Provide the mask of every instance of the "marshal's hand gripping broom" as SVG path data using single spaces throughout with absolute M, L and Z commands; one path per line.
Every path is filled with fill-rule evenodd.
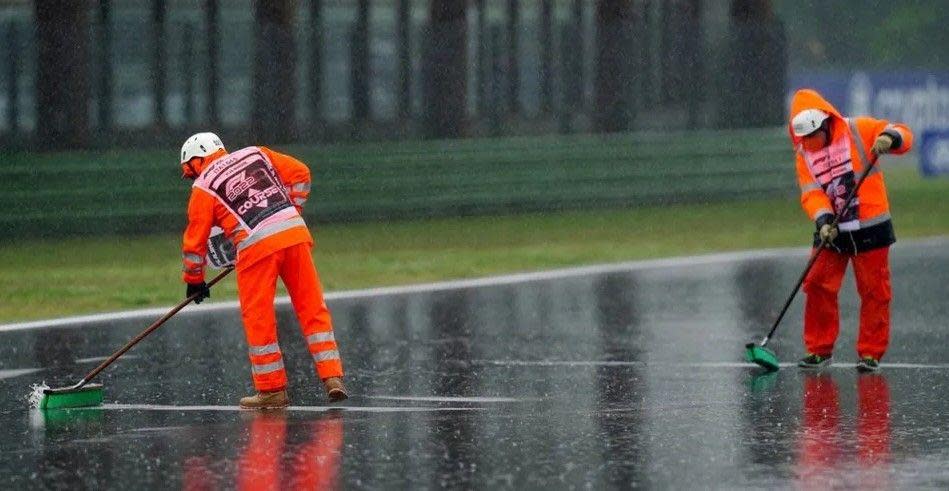
M 60 409 L 96 406 L 101 404 L 103 400 L 103 384 L 90 384 L 89 382 L 103 370 L 145 337 L 163 324 L 197 297 L 200 291 L 183 300 L 176 306 L 90 372 L 80 381 L 76 384 L 68 387 L 43 389 L 41 398 L 38 405 L 38 409 Z M 226 268 L 207 284 L 208 289 L 225 277 L 234 268 Z
M 748 343 L 745 347 L 746 359 L 763 367 L 769 371 L 775 371 L 779 369 L 779 363 L 776 354 L 766 346 L 776 331 L 780 323 L 811 269 L 827 244 L 826 240 L 822 240 L 820 244 L 812 254 L 808 262 L 789 297 L 767 335 L 758 343 Z M 850 193 L 840 210 L 847 210 L 855 197 L 859 189 L 879 159 L 877 154 L 871 153 L 870 163 L 862 172 L 856 184 Z M 835 213 L 831 226 L 836 229 L 841 217 L 839 213 Z

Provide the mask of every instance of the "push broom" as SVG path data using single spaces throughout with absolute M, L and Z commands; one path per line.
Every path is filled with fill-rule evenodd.
M 809 272 L 827 245 L 827 241 L 822 239 L 821 243 L 811 255 L 809 260 L 790 295 L 766 336 L 758 343 L 753 342 L 746 344 L 745 349 L 746 359 L 770 371 L 777 371 L 779 367 L 778 358 L 774 351 L 765 348 L 774 334 Z M 841 210 L 847 210 L 865 179 L 870 173 L 878 159 L 878 155 L 872 154 L 869 165 L 862 172 L 855 186 L 847 198 Z M 840 213 L 835 213 L 831 226 L 836 229 L 841 217 Z
M 75 385 L 59 388 L 44 388 L 38 405 L 38 409 L 61 409 L 97 406 L 103 402 L 103 384 L 94 384 L 88 383 L 97 375 L 140 341 L 163 324 L 178 312 L 200 295 L 200 292 L 189 296 L 160 318 L 94 369 Z M 208 289 L 225 277 L 234 268 L 226 268 L 207 284 Z

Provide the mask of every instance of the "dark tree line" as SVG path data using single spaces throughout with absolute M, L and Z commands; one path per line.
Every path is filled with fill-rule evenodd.
M 596 0 L 592 7 L 593 33 L 584 32 L 585 0 L 566 2 L 568 21 L 555 27 L 554 1 L 539 0 L 538 11 L 540 114 L 551 114 L 559 98 L 562 114 L 584 109 L 583 48 L 589 35 L 593 46 L 591 129 L 600 132 L 629 131 L 648 99 L 683 105 L 688 109 L 688 126 L 697 127 L 707 71 L 701 24 L 702 0 L 665 0 L 660 7 L 661 18 L 652 18 L 657 0 Z M 427 0 L 427 23 L 421 31 L 421 134 L 437 138 L 465 136 L 469 131 L 468 106 L 469 35 L 477 39 L 473 93 L 479 117 L 504 114 L 516 117 L 522 112 L 519 55 L 523 0 L 506 0 L 504 27 L 487 25 L 484 0 Z M 247 129 L 257 141 L 292 141 L 303 135 L 318 134 L 322 125 L 324 0 L 254 0 L 255 25 L 253 59 L 252 117 Z M 86 3 L 70 0 L 35 0 L 34 5 L 38 44 L 37 85 L 38 144 L 50 148 L 78 148 L 90 143 L 89 102 L 92 98 L 90 78 L 96 81 L 98 129 L 106 133 L 112 128 L 112 100 L 111 34 L 108 27 L 97 32 L 97 73 L 90 70 L 88 29 L 90 12 Z M 722 123 L 727 126 L 780 124 L 786 56 L 783 32 L 771 9 L 771 0 L 731 0 L 731 34 L 725 66 Z M 350 84 L 353 134 L 373 120 L 371 92 L 371 8 L 381 8 L 370 0 L 358 0 L 349 38 Z M 168 127 L 165 102 L 168 59 L 162 40 L 166 33 L 167 0 L 151 0 L 150 31 L 144 38 L 151 46 L 150 78 L 154 101 L 154 127 L 159 133 Z M 396 0 L 392 14 L 396 20 L 398 86 L 394 88 L 398 121 L 412 120 L 411 0 Z M 204 26 L 196 35 L 205 37 L 208 53 L 204 63 L 207 123 L 219 125 L 219 75 L 220 0 L 203 0 Z M 294 35 L 299 2 L 306 2 L 309 63 L 304 68 L 309 82 L 308 93 L 297 93 L 298 52 Z M 113 1 L 100 0 L 92 13 L 108 26 Z M 308 128 L 297 128 L 297 108 L 307 106 L 310 116 Z M 663 55 L 657 60 L 648 43 L 659 42 Z M 475 15 L 475 32 L 468 32 L 468 14 Z M 561 87 L 553 86 L 556 72 L 560 73 Z M 188 102 L 194 89 L 188 84 Z

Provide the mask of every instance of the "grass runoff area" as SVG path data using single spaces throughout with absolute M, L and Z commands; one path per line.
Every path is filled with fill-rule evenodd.
M 325 289 L 330 291 L 476 277 L 579 265 L 749 249 L 808 245 L 813 227 L 794 198 L 724 203 L 640 207 L 626 210 L 607 210 L 372 223 L 310 225 L 318 244 L 314 254 Z M 183 299 L 184 287 L 180 279 L 180 237 L 178 229 L 165 234 L 129 237 L 74 238 L 0 243 L 0 323 L 157 306 L 169 306 Z M 897 235 L 902 239 L 949 234 L 948 179 L 922 179 L 914 168 L 903 166 L 890 169 L 886 176 Z M 213 289 L 211 301 L 236 299 L 236 286 L 233 274 Z

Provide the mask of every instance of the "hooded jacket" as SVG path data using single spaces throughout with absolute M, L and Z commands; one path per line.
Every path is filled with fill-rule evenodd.
M 841 206 L 871 157 L 870 149 L 878 136 L 885 133 L 894 139 L 889 153 L 900 155 L 912 148 L 913 135 L 907 126 L 869 117 L 846 118 L 817 92 L 811 89 L 801 89 L 794 94 L 789 115 L 788 131 L 796 153 L 796 170 L 801 193 L 801 204 L 808 217 L 819 226 L 832 220 L 835 213 L 844 212 L 840 233 L 830 246 L 842 252 L 853 254 L 891 245 L 895 240 L 883 173 L 876 165 L 860 188 L 850 210 L 838 210 L 835 206 Z M 828 147 L 815 152 L 808 152 L 803 148 L 802 137 L 795 136 L 791 124 L 793 117 L 805 109 L 819 109 L 830 116 L 830 141 Z M 837 158 L 830 157 L 828 151 L 847 149 Z M 813 240 L 816 248 L 821 242 L 816 232 Z

